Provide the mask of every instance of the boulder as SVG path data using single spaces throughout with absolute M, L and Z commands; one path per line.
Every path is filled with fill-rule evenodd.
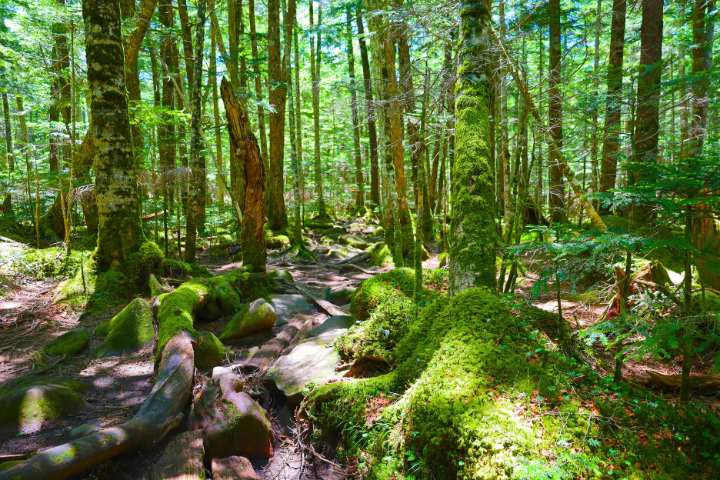
M 102 324 L 97 328 L 95 333 L 101 335 L 107 335 L 107 339 L 95 349 L 93 353 L 96 358 L 101 358 L 120 355 L 126 352 L 149 344 L 153 342 L 155 335 L 152 310 L 148 302 L 140 298 L 136 298 L 111 320 Z
M 339 243 L 363 250 L 367 248 L 368 244 L 366 240 L 357 235 L 351 234 L 346 234 L 348 235 L 343 235 L 339 237 Z
M 264 411 L 247 393 L 243 392 L 244 386 L 239 377 L 233 373 L 225 373 L 208 381 L 198 398 L 194 402 L 189 422 L 190 431 L 205 429 L 204 447 L 207 457 L 212 458 L 236 455 L 269 457 L 273 456 L 273 434 L 271 425 Z
M 84 328 L 76 328 L 65 333 L 56 338 L 43 347 L 43 351 L 48 354 L 53 356 L 70 355 L 74 355 L 82 350 L 86 346 L 90 339 L 90 337 Z
M 350 254 L 348 247 L 345 246 L 333 245 L 327 254 L 330 258 L 342 259 L 346 258 Z
M 211 464 L 213 480 L 260 480 L 252 465 L 246 457 L 231 456 L 223 458 L 213 458 Z
M 88 406 L 80 393 L 89 387 L 85 383 L 65 379 L 53 378 L 39 378 L 33 375 L 29 375 L 6 382 L 0 390 L 0 430 L 11 430 L 17 433 L 33 433 L 45 428 L 49 422 L 70 414 L 77 414 Z
M 227 315 L 235 313 L 242 303 L 239 295 L 231 285 L 225 284 L 219 284 L 215 290 L 215 300 L 223 315 Z
M 285 270 L 275 269 L 277 270 L 272 270 L 268 272 L 269 277 L 273 279 L 286 281 L 293 282 L 294 280 L 291 273 Z
M 345 228 L 336 225 L 329 228 L 325 229 L 321 232 L 323 236 L 337 235 L 341 235 L 345 233 Z
M 354 295 L 356 291 L 356 287 L 343 287 L 343 288 L 336 290 L 330 292 L 328 300 L 332 303 L 338 306 L 342 306 L 350 304 Z
M 198 344 L 194 349 L 195 357 L 195 366 L 200 369 L 209 369 L 220 365 L 229 357 L 234 357 L 234 352 L 224 347 L 220 341 L 212 332 L 204 331 L 199 331 L 197 337 Z
M 342 315 L 328 317 L 321 325 L 311 330 L 308 335 L 310 337 L 316 337 L 328 343 L 332 343 L 337 338 L 345 333 L 349 328 L 355 324 L 355 320 L 352 316 Z
M 276 317 L 276 312 L 272 305 L 262 298 L 260 298 L 251 303 L 244 305 L 240 311 L 235 315 L 225 327 L 220 337 L 220 340 L 226 340 L 245 337 L 254 333 L 271 328 L 275 325 Z
M 305 394 L 305 388 L 312 382 L 320 384 L 342 376 L 335 371 L 335 367 L 339 360 L 339 355 L 334 347 L 332 349 L 332 341 L 328 341 L 319 336 L 303 341 L 288 354 L 280 357 L 268 371 L 266 378 L 272 386 L 283 393 L 291 404 L 299 405 Z
M 280 326 L 285 325 L 290 322 L 293 317 L 298 314 L 305 315 L 311 315 L 316 312 L 315 307 L 309 303 L 307 301 L 303 295 L 297 294 L 284 294 L 282 295 L 277 295 L 272 299 L 271 304 L 275 310 L 276 314 L 276 319 L 275 326 Z

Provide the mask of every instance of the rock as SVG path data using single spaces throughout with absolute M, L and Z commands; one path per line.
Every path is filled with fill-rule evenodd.
M 244 386 L 241 380 L 233 373 L 226 373 L 210 380 L 194 403 L 189 422 L 189 430 L 205 429 L 205 451 L 208 457 L 212 458 L 236 455 L 269 457 L 273 455 L 273 435 L 271 425 L 264 412 L 256 402 L 243 390 Z
M 316 311 L 314 306 L 308 303 L 304 296 L 299 294 L 285 294 L 281 295 L 276 295 L 270 302 L 276 313 L 276 319 L 275 326 L 280 326 L 285 325 L 290 322 L 294 315 L 298 314 L 307 315 L 314 314 Z
M 203 440 L 203 431 L 193 431 L 191 432 L 183 432 L 173 437 L 163 451 L 162 456 L 153 464 L 151 480 L 206 480 L 203 462 L 204 455 Z
M 346 265 L 341 265 L 339 269 L 338 268 L 338 273 L 342 275 L 343 274 L 345 274 L 356 273 L 360 271 L 356 269 L 354 265 L 344 264 Z
M 367 241 L 357 235 L 351 234 L 346 234 L 348 235 L 343 235 L 339 237 L 339 243 L 361 249 L 363 250 L 368 247 Z
M 338 316 L 329 317 L 319 326 L 311 330 L 308 335 L 310 337 L 317 337 L 328 343 L 332 343 L 337 338 L 346 332 L 349 328 L 355 324 L 355 319 L 351 316 L 338 315 Z
M 268 272 L 269 277 L 277 280 L 281 280 L 291 282 L 295 281 L 294 280 L 291 273 L 285 270 L 281 270 L 277 269 L 278 270 L 272 270 Z
M 111 320 L 103 324 L 96 330 L 96 334 L 104 335 L 107 331 L 107 339 L 95 349 L 93 353 L 96 358 L 101 358 L 120 355 L 126 352 L 153 343 L 155 333 L 152 320 L 153 316 L 150 306 L 146 301 L 140 298 L 136 298 Z
M 328 341 L 315 337 L 303 341 L 288 354 L 280 357 L 268 371 L 266 378 L 270 384 L 282 392 L 292 405 L 299 405 L 305 394 L 304 390 L 311 382 L 322 383 L 332 379 L 340 379 L 341 375 L 335 372 L 335 367 L 339 360 L 339 356 L 337 352 Z
M 83 424 L 77 427 L 76 427 L 69 432 L 68 437 L 72 440 L 84 437 L 91 434 L 101 430 L 101 427 L 94 425 L 87 424 Z
M 234 352 L 224 347 L 220 341 L 212 332 L 204 331 L 200 331 L 197 336 L 198 344 L 194 349 L 195 357 L 195 366 L 200 369 L 207 369 L 215 367 L 222 364 L 226 359 L 234 357 Z
M 213 368 L 211 377 L 212 379 L 216 379 L 223 375 L 228 374 L 235 374 L 235 370 L 234 370 L 233 366 L 217 366 Z
M 48 354 L 54 356 L 69 355 L 73 355 L 79 352 L 86 346 L 90 339 L 90 338 L 85 328 L 76 328 L 65 333 L 56 338 L 43 347 L 43 351 Z
M 244 337 L 260 331 L 272 328 L 275 324 L 276 318 L 275 308 L 261 297 L 253 302 L 244 306 L 230 321 L 225 327 L 220 337 L 220 340 L 226 340 Z
M 330 292 L 328 300 L 332 303 L 338 306 L 343 306 L 351 303 L 352 298 L 356 291 L 356 287 L 346 287 Z
M 327 255 L 333 258 L 342 259 L 346 258 L 349 254 L 349 250 L 346 246 L 333 245 Z
M 213 480 L 260 480 L 249 460 L 244 457 L 231 456 L 224 458 L 213 458 L 211 464 Z
M 265 240 L 265 244 L 266 248 L 271 249 L 281 249 L 289 247 L 291 243 L 289 237 L 285 235 L 281 235 L 269 236 L 266 235 Z
M 65 379 L 49 378 L 42 379 L 32 375 L 28 375 L 6 382 L 0 391 L 0 429 L 10 429 L 17 433 L 32 433 L 43 429 L 49 422 L 70 414 L 77 414 L 88 406 L 80 393 L 89 387 L 85 383 Z
M 323 236 L 337 235 L 341 235 L 345 233 L 345 228 L 336 225 L 326 229 L 321 232 Z

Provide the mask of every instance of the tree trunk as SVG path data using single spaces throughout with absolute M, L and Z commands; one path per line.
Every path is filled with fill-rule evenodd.
M 268 151 L 265 124 L 265 118 L 264 107 L 260 104 L 263 98 L 262 87 L 262 81 L 260 73 L 260 68 L 258 60 L 258 48 L 255 17 L 255 0 L 248 0 L 250 33 L 251 41 L 251 51 L 253 59 L 253 65 L 256 99 L 258 103 L 257 109 L 258 119 L 258 127 L 260 135 L 260 140 L 261 152 L 263 160 L 267 163 L 268 157 Z
M 356 20 L 358 31 L 358 39 L 360 48 L 364 82 L 366 105 L 368 124 L 368 132 L 370 151 L 370 201 L 373 205 L 373 209 L 379 207 L 380 203 L 378 162 L 377 143 L 377 136 L 375 112 L 373 100 L 373 91 L 369 60 L 366 43 L 364 37 L 364 30 L 363 21 L 359 9 L 356 9 Z
M 265 178 L 264 165 L 261 158 L 256 136 L 251 132 L 246 110 L 240 104 L 228 81 L 224 77 L 221 83 L 221 93 L 225 106 L 231 142 L 231 148 L 235 150 L 238 161 L 243 167 L 239 171 L 244 172 L 245 179 L 244 214 L 242 218 L 241 247 L 243 258 L 243 266 L 248 267 L 255 271 L 264 271 L 266 263 L 265 240 L 263 226 L 265 222 Z
M 591 153 L 590 151 L 591 161 L 591 175 L 590 188 L 593 193 L 598 192 L 598 135 L 598 109 L 595 105 L 592 110 Z M 595 31 L 594 62 L 593 65 L 593 94 L 596 99 L 600 97 L 599 86 L 599 80 L 600 40 L 602 8 L 602 0 L 598 0 L 597 5 Z M 597 210 L 598 202 L 594 200 L 594 204 Z
M 141 270 L 153 270 L 157 268 L 158 257 L 143 246 L 146 242 L 142 227 L 132 148 L 127 99 L 125 95 L 125 79 L 123 46 L 121 40 L 120 10 L 118 4 L 101 0 L 86 0 L 82 6 L 86 29 L 86 55 L 88 66 L 88 82 L 91 93 L 91 102 L 94 133 L 94 160 L 96 176 L 95 195 L 97 199 L 99 218 L 98 245 L 95 256 L 100 271 L 118 267 L 129 269 L 133 276 Z M 137 256 L 149 255 L 139 262 Z
M 217 159 L 219 168 L 222 170 L 223 166 L 222 136 L 220 124 L 219 101 L 219 94 L 217 80 L 216 47 L 217 43 L 216 39 L 219 34 L 213 21 L 211 25 L 211 50 L 210 54 L 208 74 L 211 92 L 213 100 L 213 116 L 215 131 L 215 146 Z M 222 209 L 225 203 L 225 191 L 222 182 L 218 186 L 218 201 Z M 208 5 L 208 10 L 212 12 L 215 8 L 215 4 L 214 0 L 209 0 Z
M 8 97 L 8 93 L 4 92 L 2 94 L 3 113 L 4 119 L 5 139 L 8 168 L 11 173 L 15 171 L 15 159 L 13 151 L 12 136 L 12 132 L 10 120 L 10 110 Z
M 549 57 L 549 124 L 550 132 L 554 140 L 551 149 L 562 149 L 563 134 L 562 129 L 562 97 L 558 86 L 562 83 L 561 72 L 561 60 L 562 56 L 561 45 L 561 9 L 560 0 L 550 0 L 548 6 L 550 38 Z M 563 177 L 560 166 L 557 162 L 552 162 L 550 166 L 550 205 L 553 222 L 563 222 L 565 218 L 565 198 Z M 556 155 L 551 151 L 551 158 Z
M 60 144 L 63 144 L 63 156 L 67 159 L 69 152 L 68 145 L 60 141 L 60 137 L 67 131 L 70 120 L 70 113 L 71 95 L 70 88 L 67 78 L 67 71 L 70 65 L 69 59 L 66 33 L 68 28 L 62 21 L 53 23 L 53 32 L 55 39 L 53 49 L 54 63 L 51 69 L 56 75 L 51 87 L 51 95 L 53 102 L 50 107 L 50 122 L 59 122 L 61 118 L 66 128 L 58 129 L 55 124 L 51 125 L 50 154 L 50 171 L 59 171 L 59 164 Z M 65 0 L 56 0 L 57 4 L 63 8 L 66 4 Z
M 175 100 L 176 94 L 173 79 L 177 74 L 178 66 L 178 50 L 173 35 L 169 30 L 174 27 L 174 17 L 172 4 L 171 0 L 167 2 L 161 2 L 158 18 L 166 30 L 160 50 L 160 57 L 162 65 L 162 105 L 164 109 L 171 110 L 175 109 Z M 162 173 L 160 177 L 164 192 L 165 204 L 165 210 L 169 211 L 173 204 L 174 198 L 172 186 L 174 182 L 171 176 L 176 164 L 176 156 L 175 125 L 170 113 L 163 115 L 163 121 L 159 127 L 158 132 L 159 154 Z M 166 237 L 166 244 L 170 240 Z M 166 256 L 168 252 L 166 247 Z
M 349 78 L 349 86 L 351 97 L 351 101 L 353 140 L 353 149 L 355 165 L 355 180 L 356 184 L 355 201 L 355 215 L 362 215 L 364 212 L 364 185 L 362 167 L 362 160 L 360 142 L 360 130 L 355 78 L 355 61 L 353 47 L 352 20 L 351 9 L 350 5 L 346 5 L 346 35 L 348 62 Z
M 191 64 L 193 68 L 193 84 L 190 90 L 191 126 L 190 153 L 190 164 L 188 204 L 186 219 L 185 263 L 195 263 L 196 242 L 198 213 L 196 209 L 202 196 L 201 187 L 202 177 L 201 173 L 202 155 L 202 94 L 201 96 L 204 41 L 205 7 L 205 0 L 197 0 L 197 21 L 195 41 L 196 48 L 194 58 Z M 179 0 L 182 4 L 184 0 Z
M 129 36 L 125 38 L 123 43 L 125 54 L 125 76 L 130 104 L 132 108 L 141 102 L 141 86 L 139 77 L 138 60 L 140 49 L 158 0 L 143 0 L 141 8 L 136 11 L 137 15 L 134 19 L 135 28 Z M 141 122 L 136 121 L 131 127 L 133 146 L 136 152 L 141 152 L 144 145 L 143 132 L 141 126 Z M 135 153 L 137 159 L 140 153 Z
M 320 221 L 329 219 L 325 202 L 323 190 L 323 183 L 320 144 L 320 123 L 319 102 L 321 45 L 321 35 L 319 29 L 316 34 L 317 48 L 315 45 L 313 37 L 310 38 L 311 50 L 310 54 L 311 60 L 310 66 L 311 70 L 313 113 L 314 141 L 314 173 L 315 193 L 317 205 L 317 217 Z M 309 8 L 310 24 L 312 30 L 314 26 L 313 13 L 313 2 L 310 2 Z M 321 4 L 318 5 L 318 29 L 322 25 Z
M 637 89 L 637 104 L 634 146 L 634 162 L 653 162 L 657 161 L 659 134 L 659 120 L 660 86 L 662 71 L 661 59 L 662 55 L 663 23 L 663 0 L 642 0 L 642 21 L 640 33 L 641 40 L 640 55 L 640 68 Z M 639 180 L 640 176 L 635 174 L 633 181 Z
M 293 243 L 299 248 L 303 248 L 301 224 L 300 211 L 301 200 L 300 195 L 300 180 L 297 151 L 296 144 L 298 139 L 295 129 L 295 114 L 293 92 L 293 84 L 292 71 L 288 71 L 288 112 L 290 147 L 291 167 L 293 178 L 293 188 L 294 206 L 293 210 L 294 216 L 292 238 Z M 294 37 L 297 38 L 297 28 L 294 33 Z M 295 68 L 299 67 L 298 61 Z
M 460 3 L 461 24 L 458 79 L 455 104 L 457 153 L 452 174 L 452 185 L 451 202 L 453 212 L 450 238 L 449 289 L 451 296 L 473 287 L 485 286 L 494 289 L 495 281 L 495 264 L 493 202 L 493 181 L 490 160 L 490 81 L 491 72 L 487 60 L 491 47 L 489 43 L 490 12 L 484 2 L 479 0 L 467 0 Z
M 623 62 L 626 13 L 627 0 L 613 0 L 611 31 L 611 40 L 609 57 L 607 82 L 608 88 L 601 167 L 599 191 L 606 192 L 615 188 L 616 180 L 618 155 L 620 148 L 620 135 L 622 127 L 621 123 Z

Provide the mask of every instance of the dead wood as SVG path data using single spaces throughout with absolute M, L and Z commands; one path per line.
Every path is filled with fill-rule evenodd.
M 682 379 L 682 374 L 667 375 L 649 370 L 645 372 L 651 377 L 644 382 L 647 383 L 653 383 L 660 387 L 671 388 L 675 389 L 680 387 Z M 705 374 L 701 375 L 690 375 L 690 384 L 692 388 L 707 390 L 712 390 L 720 388 L 720 374 Z
M 307 288 L 296 283 L 284 282 L 284 284 L 296 290 L 319 308 L 330 316 L 346 316 L 350 314 L 329 302 L 321 299 L 315 294 Z
M 268 342 L 252 357 L 242 365 L 242 368 L 255 370 L 260 372 L 267 370 L 275 361 L 280 356 L 296 346 L 301 341 L 305 338 L 312 327 L 313 317 L 305 315 L 298 315 L 276 337 Z
M 163 453 L 159 460 L 153 465 L 151 480 L 205 480 L 204 467 L 203 463 L 204 453 L 203 441 L 204 441 L 204 430 L 195 430 L 181 433 L 171 440 L 165 448 Z
M 61 480 L 82 472 L 98 464 L 122 453 L 138 449 L 151 449 L 157 446 L 171 430 L 177 427 L 180 423 L 192 389 L 194 365 L 193 338 L 185 332 L 180 332 L 169 341 L 163 350 L 156 384 L 136 415 L 129 421 L 117 426 L 105 429 L 74 441 L 47 450 L 11 468 L 0 473 L 0 480 Z

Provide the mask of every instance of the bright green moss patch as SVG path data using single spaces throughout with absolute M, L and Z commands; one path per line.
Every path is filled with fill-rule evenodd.
M 378 266 L 391 265 L 393 261 L 392 260 L 392 254 L 388 246 L 383 242 L 379 242 L 372 245 L 366 249 L 366 253 L 370 253 L 370 266 Z
M 408 478 L 510 479 L 571 478 L 666 479 L 681 478 L 720 470 L 719 446 L 720 421 L 705 410 L 694 407 L 674 408 L 650 394 L 617 387 L 559 353 L 545 348 L 545 340 L 529 322 L 528 317 L 488 290 L 475 288 L 449 298 L 441 298 L 424 308 L 393 348 L 394 371 L 372 379 L 336 383 L 317 388 L 310 396 L 308 413 L 323 432 L 338 430 L 344 435 L 340 456 L 354 457 L 367 479 Z M 398 301 L 403 282 L 401 277 L 394 294 L 378 284 L 373 287 L 387 298 L 376 309 Z
M 212 332 L 202 331 L 197 334 L 198 343 L 194 349 L 195 357 L 195 367 L 202 369 L 208 369 L 222 364 L 227 358 L 234 353 L 230 350 L 225 348 L 218 338 Z
M 86 404 L 80 393 L 87 388 L 86 384 L 66 379 L 56 378 L 43 379 L 30 375 L 6 382 L 0 390 L 0 429 L 10 429 L 19 433 L 31 433 L 42 429 L 50 422 L 68 414 L 78 413 L 85 408 Z
M 86 346 L 90 339 L 89 336 L 84 328 L 76 328 L 65 333 L 56 338 L 43 347 L 43 351 L 48 354 L 53 356 L 68 355 L 73 355 L 79 352 Z
M 364 320 L 369 318 L 372 310 L 390 298 L 398 298 L 402 296 L 410 298 L 412 295 L 414 283 L 414 270 L 409 268 L 401 268 L 392 270 L 369 279 L 363 282 L 358 288 L 351 304 L 350 311 L 358 320 Z
M 186 276 L 199 277 L 212 277 L 211 273 L 205 267 L 195 264 L 191 264 L 172 259 L 164 259 L 163 268 L 165 274 L 171 277 L 182 277 Z
M 98 358 L 120 355 L 126 352 L 150 344 L 154 339 L 154 331 L 151 308 L 145 300 L 137 298 L 124 308 L 121 312 L 108 322 L 100 325 L 95 334 L 107 334 L 107 339 L 94 350 L 94 355 Z

